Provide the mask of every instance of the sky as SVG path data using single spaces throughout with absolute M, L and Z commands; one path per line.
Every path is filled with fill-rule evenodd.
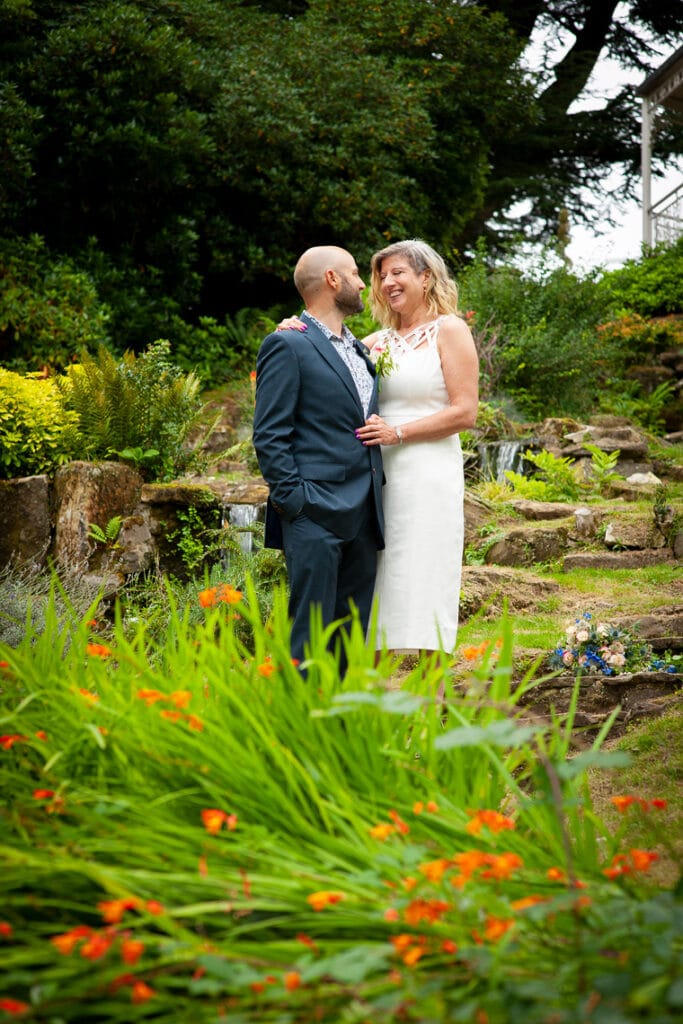
M 638 194 L 638 199 L 619 205 L 608 195 L 604 201 L 604 219 L 596 221 L 591 229 L 581 225 L 570 225 L 570 242 L 567 253 L 576 271 L 585 271 L 598 266 L 610 269 L 620 266 L 628 259 L 640 257 L 642 238 L 642 213 Z M 582 96 L 572 109 L 587 109 L 603 105 L 605 99 L 614 96 L 625 84 L 635 88 L 641 84 L 645 76 L 637 70 L 626 70 L 615 62 L 601 56 Z M 651 185 L 653 203 L 662 198 L 673 188 L 683 182 L 683 160 L 673 163 L 663 178 L 653 176 Z M 548 40 L 540 32 L 531 42 L 525 54 L 526 62 L 530 68 L 538 67 L 539 57 L 548 46 Z M 672 40 L 670 46 L 660 48 L 661 63 L 674 52 L 683 40 Z M 621 180 L 617 171 L 606 180 L 606 186 L 610 189 L 616 188 Z M 565 47 L 558 45 L 551 49 L 555 60 L 560 56 Z M 615 11 L 616 16 L 622 15 L 626 7 L 622 4 Z M 608 222 L 608 215 L 616 222 L 612 228 Z M 636 102 L 640 105 L 640 98 L 636 96 Z

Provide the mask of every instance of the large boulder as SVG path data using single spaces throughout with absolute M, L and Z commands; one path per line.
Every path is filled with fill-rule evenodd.
M 58 468 L 54 481 L 55 503 L 55 534 L 53 554 L 57 565 L 100 564 L 103 560 L 110 561 L 109 553 L 89 536 L 91 524 L 105 531 L 108 523 L 116 516 L 124 517 L 133 513 L 139 502 L 143 483 L 140 474 L 134 469 L 119 462 L 105 462 L 95 463 L 75 461 Z
M 44 566 L 52 535 L 52 523 L 49 480 L 46 474 L 0 481 L 0 565 L 29 565 L 40 567 Z

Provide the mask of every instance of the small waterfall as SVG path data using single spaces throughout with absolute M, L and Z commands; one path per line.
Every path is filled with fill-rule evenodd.
M 505 474 L 506 470 L 511 470 L 517 472 L 522 472 L 524 457 L 524 450 L 528 447 L 528 443 L 515 440 L 483 443 L 477 446 L 479 456 L 481 477 L 485 480 L 494 480 L 500 483 L 504 483 L 506 479 Z
M 233 526 L 238 534 L 238 541 L 243 553 L 250 554 L 253 548 L 253 534 L 250 528 L 258 519 L 259 513 L 259 506 L 250 504 L 235 503 L 224 506 L 223 517 L 223 524 Z

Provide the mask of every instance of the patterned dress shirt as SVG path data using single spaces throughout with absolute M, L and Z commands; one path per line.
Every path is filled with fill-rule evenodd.
M 359 344 L 352 333 L 346 325 L 342 325 L 342 337 L 335 335 L 333 331 L 306 310 L 305 315 L 324 333 L 348 368 L 354 381 L 364 412 L 365 417 L 367 417 L 374 386 L 373 378 L 365 359 L 356 346 Z

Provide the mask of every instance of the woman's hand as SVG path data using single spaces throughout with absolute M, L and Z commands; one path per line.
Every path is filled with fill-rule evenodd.
M 363 426 L 355 431 L 356 437 L 366 445 L 382 445 L 386 446 L 398 444 L 402 441 L 395 428 L 389 425 L 380 417 L 374 414 L 368 418 Z
M 307 325 L 296 316 L 294 316 L 285 318 L 278 323 L 276 330 L 279 331 L 289 329 L 294 329 L 302 332 L 307 330 Z

